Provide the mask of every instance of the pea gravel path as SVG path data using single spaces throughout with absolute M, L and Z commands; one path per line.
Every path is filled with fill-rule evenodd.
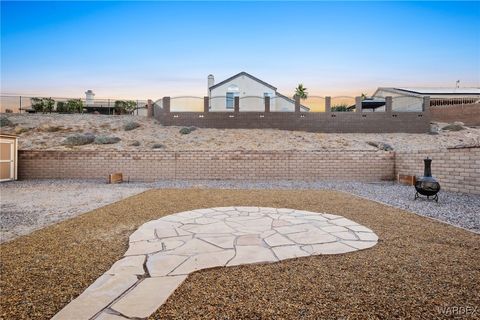
M 478 318 L 480 265 L 480 235 L 395 208 L 339 192 L 322 190 L 246 190 L 165 189 L 148 191 L 37 231 L 1 245 L 0 319 L 49 319 L 110 268 L 127 250 L 129 236 L 143 223 L 176 212 L 202 208 L 237 205 L 288 208 L 341 215 L 373 230 L 380 240 L 374 248 L 340 255 L 322 255 L 288 260 L 275 263 L 208 269 L 192 273 L 164 304 L 149 318 L 154 319 L 424 319 L 451 318 L 451 308 L 468 310 L 468 318 Z

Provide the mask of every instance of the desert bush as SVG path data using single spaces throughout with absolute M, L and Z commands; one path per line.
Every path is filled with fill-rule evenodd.
M 190 128 L 186 127 L 182 128 L 181 128 L 179 132 L 180 133 L 183 135 L 189 134 L 193 131 Z
M 14 129 L 14 132 L 17 134 L 21 134 L 25 132 L 29 131 L 29 128 L 20 126 L 16 126 Z
M 55 104 L 55 100 L 54 100 L 51 98 L 43 98 L 43 110 L 45 113 L 47 112 L 51 113 L 54 109 Z
M 59 101 L 57 102 L 56 111 L 59 113 L 68 113 L 69 111 L 67 106 L 65 102 L 63 101 Z
M 334 112 L 350 112 L 353 111 L 349 109 L 349 105 L 345 104 L 339 104 L 331 107 L 331 111 Z
M 63 145 L 70 146 L 74 146 L 90 144 L 94 142 L 96 137 L 92 134 L 75 134 L 67 137 L 62 143 Z
M 31 98 L 31 108 L 37 112 L 41 112 L 45 113 L 47 112 L 51 113 L 54 110 L 55 102 L 56 101 L 51 98 L 41 98 L 35 97 Z
M 117 137 L 113 136 L 96 136 L 94 142 L 96 144 L 114 144 L 120 141 L 121 139 Z
M 124 126 L 124 130 L 127 131 L 133 130 L 141 126 L 140 125 L 140 124 L 136 122 L 132 121 L 127 122 Z
M 136 102 L 132 100 L 116 100 L 114 104 L 114 109 L 116 114 L 132 114 L 136 107 Z
M 31 100 L 31 105 L 32 109 L 36 111 L 37 112 L 43 112 L 44 105 L 43 104 L 43 98 L 33 97 L 29 100 Z
M 12 109 L 6 108 L 5 111 L 5 113 L 13 113 L 13 110 Z
M 152 149 L 159 149 L 164 147 L 163 145 L 159 143 L 156 143 L 152 145 Z
M 81 99 L 68 99 L 66 103 L 67 109 L 68 111 L 66 112 L 74 112 L 83 113 L 83 103 Z
M 7 118 L 9 117 L 4 116 L 0 116 L 0 127 L 12 126 L 14 124 Z

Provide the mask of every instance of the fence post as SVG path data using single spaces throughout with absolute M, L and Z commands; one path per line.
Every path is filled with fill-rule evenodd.
M 265 112 L 265 113 L 269 113 L 270 111 L 270 98 L 269 96 L 265 96 L 264 98 Z
M 170 97 L 163 97 L 162 102 L 163 112 L 170 113 Z
M 392 101 L 393 101 L 391 96 L 387 96 L 386 98 L 385 96 L 385 112 L 388 113 L 392 113 Z
M 150 99 L 148 99 L 147 102 L 147 117 L 150 118 L 154 116 L 153 101 Z
M 295 102 L 295 113 L 300 113 L 300 97 L 296 95 L 294 98 Z
M 422 111 L 425 112 L 429 112 L 430 108 L 430 96 L 426 96 L 423 98 L 423 102 Z
M 326 96 L 325 99 L 325 113 L 330 113 L 331 111 L 331 98 L 330 96 Z
M 238 97 L 234 97 L 234 111 L 235 113 L 239 113 L 240 109 L 239 111 L 239 97 L 237 96 Z
M 363 112 L 362 107 L 362 97 L 355 97 L 355 108 L 357 113 L 361 113 Z
M 209 112 L 209 98 L 208 96 L 204 96 L 204 108 L 203 112 L 205 113 Z

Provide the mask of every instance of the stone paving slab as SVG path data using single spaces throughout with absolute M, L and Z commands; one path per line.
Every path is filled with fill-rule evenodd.
M 123 258 L 115 263 L 112 267 L 83 293 L 58 313 L 53 319 L 88 319 L 105 320 L 128 319 L 145 319 L 161 306 L 190 273 L 207 268 L 231 266 L 256 263 L 270 263 L 286 259 L 325 254 L 340 254 L 370 248 L 377 243 L 378 237 L 373 231 L 341 216 L 286 208 L 227 207 L 223 208 L 207 208 L 173 214 L 144 224 L 129 237 L 129 247 Z

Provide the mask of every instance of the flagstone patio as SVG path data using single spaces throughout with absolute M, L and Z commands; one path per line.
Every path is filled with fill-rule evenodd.
M 256 207 L 223 207 L 219 208 L 200 209 L 173 214 L 144 224 L 130 236 L 128 249 L 123 258 L 115 263 L 105 274 L 100 277 L 77 298 L 55 315 L 53 319 L 130 319 L 146 318 L 158 309 L 187 277 L 192 272 L 207 268 L 271 262 L 300 257 L 325 254 L 340 254 L 373 247 L 379 239 L 373 231 L 355 222 L 337 215 L 297 210 Z

